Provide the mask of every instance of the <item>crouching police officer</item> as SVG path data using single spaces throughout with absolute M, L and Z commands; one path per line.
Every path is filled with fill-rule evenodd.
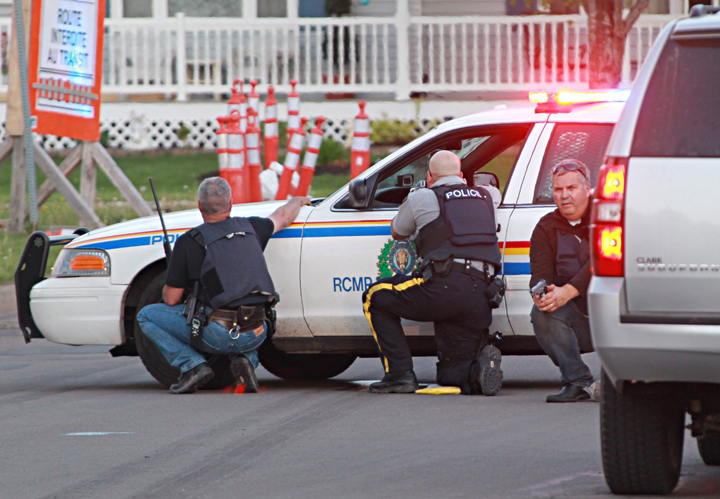
M 400 240 L 415 235 L 422 271 L 411 276 L 401 274 L 379 280 L 363 293 L 364 311 L 377 342 L 382 364 L 386 373 L 382 381 L 370 384 L 370 391 L 376 393 L 411 393 L 418 389 L 411 353 L 401 325 L 401 318 L 417 321 L 433 321 L 438 352 L 437 384 L 460 387 L 462 393 L 493 395 L 500 390 L 502 383 L 501 358 L 500 351 L 489 343 L 488 329 L 491 323 L 491 300 L 497 307 L 504 291 L 501 280 L 494 279 L 501 262 L 497 236 L 493 201 L 487 189 L 468 187 L 463 179 L 460 159 L 450 151 L 439 151 L 430 158 L 426 188 L 411 191 L 391 225 L 393 239 Z
M 163 288 L 163 303 L 145 306 L 138 314 L 138 322 L 143 332 L 158 348 L 167 361 L 182 372 L 179 378 L 170 388 L 170 394 L 192 393 L 207 383 L 215 375 L 200 352 L 228 354 L 232 357 L 231 370 L 238 383 L 245 385 L 247 392 L 258 392 L 258 384 L 254 370 L 258 364 L 257 349 L 266 337 L 268 327 L 267 314 L 278 299 L 263 254 L 269 238 L 293 222 L 302 206 L 311 204 L 309 198 L 293 198 L 267 218 L 255 217 L 246 218 L 230 217 L 232 207 L 231 188 L 220 176 L 204 180 L 198 189 L 198 204 L 204 223 L 182 235 L 176 241 Z M 194 289 L 186 305 L 180 303 L 187 288 Z

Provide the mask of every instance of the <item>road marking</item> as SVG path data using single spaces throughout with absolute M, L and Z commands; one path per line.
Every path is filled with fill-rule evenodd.
M 132 432 L 71 432 L 63 434 L 63 436 L 95 436 L 116 435 L 125 435 L 134 433 Z

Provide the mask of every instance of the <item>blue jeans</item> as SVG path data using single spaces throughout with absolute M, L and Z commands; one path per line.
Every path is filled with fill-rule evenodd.
M 589 368 L 581 359 L 581 351 L 587 352 L 594 351 L 591 337 L 588 317 L 584 315 L 572 300 L 553 312 L 541 312 L 534 304 L 530 315 L 535 335 L 540 345 L 556 366 L 559 366 L 561 373 L 561 380 L 563 384 L 573 384 L 588 388 L 593 383 L 593 378 Z
M 186 322 L 186 318 L 183 314 L 184 305 L 180 304 L 172 306 L 161 303 L 146 306 L 138 314 L 137 318 L 142 331 L 158 348 L 167 361 L 173 366 L 179 368 L 181 372 L 187 371 L 206 361 L 205 357 L 190 345 L 191 327 Z M 211 320 L 203 330 L 202 351 L 212 354 L 228 354 L 234 357 L 241 354 L 246 356 L 256 368 L 259 362 L 256 350 L 266 338 L 267 330 L 267 324 L 263 323 L 264 330 L 258 335 L 252 330 L 241 333 L 237 339 L 232 339 L 229 335 L 229 330 Z M 206 313 L 210 312 L 210 308 L 206 306 Z

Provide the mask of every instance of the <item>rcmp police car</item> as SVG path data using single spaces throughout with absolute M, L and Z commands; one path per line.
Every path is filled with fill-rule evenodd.
M 270 372 L 287 379 L 322 379 L 340 374 L 359 356 L 377 356 L 376 346 L 361 307 L 361 294 L 379 276 L 413 272 L 418 262 L 414 246 L 406 241 L 391 241 L 390 223 L 410 189 L 426 177 L 429 156 L 438 149 L 452 150 L 461 157 L 464 176 L 471 184 L 496 183 L 503 197 L 497 212 L 498 235 L 503 256 L 502 272 L 507 286 L 506 300 L 493 314 L 492 330 L 504 333 L 500 347 L 505 354 L 542 353 L 535 340 L 529 318 L 532 303 L 528 288 L 530 275 L 529 240 L 538 219 L 553 209 L 550 168 L 561 159 L 578 158 L 590 167 L 596 179 L 606 145 L 623 106 L 622 102 L 597 102 L 623 100 L 627 94 L 562 92 L 555 95 L 531 94 L 538 107 L 493 110 L 446 122 L 384 159 L 338 191 L 303 208 L 293 224 L 273 237 L 264 252 L 279 296 L 276 334 L 261 347 L 260 360 Z M 110 345 L 113 356 L 139 354 L 152 376 L 169 386 L 178 376 L 138 328 L 135 316 L 144 305 L 159 301 L 166 264 L 159 218 L 147 217 L 84 233 L 49 238 L 42 232 L 31 236 L 16 275 L 20 326 L 27 339 L 44 337 L 53 342 L 74 345 Z M 435 355 L 432 324 L 405 322 L 404 327 L 413 355 Z M 165 215 L 169 241 L 202 222 L 199 211 L 193 210 Z M 280 203 L 272 202 L 234 206 L 232 216 L 268 216 Z M 226 357 L 211 356 L 210 361 L 217 374 L 214 387 L 232 382 Z M 50 244 L 65 244 L 48 278 L 43 278 Z

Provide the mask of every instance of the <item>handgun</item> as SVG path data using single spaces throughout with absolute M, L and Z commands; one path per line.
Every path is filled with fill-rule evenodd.
M 547 292 L 547 285 L 545 280 L 541 279 L 535 286 L 530 289 L 530 293 L 532 297 L 536 297 L 540 298 L 544 297 Z

